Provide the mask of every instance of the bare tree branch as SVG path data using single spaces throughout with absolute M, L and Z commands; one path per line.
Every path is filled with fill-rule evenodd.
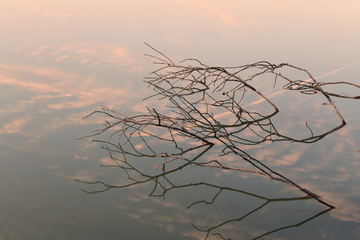
M 95 114 L 103 114 L 106 119 L 104 128 L 95 131 L 86 137 L 93 137 L 106 132 L 112 132 L 107 142 L 109 144 L 114 136 L 118 136 L 119 143 L 116 150 L 126 154 L 132 154 L 124 149 L 125 145 L 130 144 L 134 153 L 140 156 L 160 157 L 165 159 L 160 169 L 166 170 L 166 165 L 174 161 L 184 161 L 191 165 L 196 166 L 217 168 L 228 170 L 248 172 L 266 176 L 273 180 L 281 181 L 295 187 L 330 208 L 335 207 L 322 200 L 319 196 L 300 186 L 283 175 L 273 170 L 262 162 L 252 157 L 241 149 L 243 145 L 254 145 L 269 141 L 285 141 L 309 143 L 316 142 L 344 126 L 346 122 L 336 107 L 330 96 L 359 100 L 360 96 L 351 96 L 324 91 L 323 86 L 334 84 L 347 84 L 354 87 L 360 88 L 357 84 L 345 82 L 319 82 L 305 69 L 287 63 L 273 64 L 266 61 L 262 61 L 251 64 L 234 67 L 210 67 L 195 59 L 186 59 L 178 65 L 173 62 L 166 55 L 147 44 L 145 44 L 161 56 L 146 55 L 157 60 L 156 64 L 163 65 L 144 80 L 156 93 L 150 97 L 157 97 L 168 100 L 172 114 L 167 116 L 160 113 L 154 108 L 148 110 L 148 114 L 135 115 L 130 117 L 103 106 L 101 111 L 94 111 L 83 118 L 88 118 Z M 341 121 L 340 125 L 329 131 L 316 135 L 307 124 L 305 124 L 312 136 L 301 139 L 296 139 L 279 133 L 270 119 L 279 112 L 278 107 L 264 94 L 252 85 L 252 80 L 266 74 L 274 77 L 274 86 L 279 79 L 283 79 L 286 83 L 282 88 L 286 90 L 297 90 L 305 94 L 322 94 L 333 108 Z M 179 136 L 198 141 L 200 146 L 206 146 L 211 147 L 219 144 L 223 146 L 222 152 L 219 156 L 233 154 L 249 164 L 250 168 L 237 168 L 226 166 L 217 159 L 206 162 L 196 162 L 197 158 L 191 160 L 183 156 L 184 152 L 180 151 L 180 154 L 159 153 L 151 148 L 144 136 L 150 136 L 160 141 L 174 142 L 175 148 L 179 148 L 174 136 Z M 260 113 L 246 108 L 243 103 L 249 94 L 255 94 L 271 106 L 266 113 Z M 304 80 L 294 80 L 278 71 L 284 68 L 288 68 L 305 74 L 310 79 Z M 138 150 L 132 144 L 133 136 L 138 136 L 146 146 L 147 152 Z M 168 129 L 168 137 L 161 137 L 152 132 L 149 128 Z M 248 139 L 240 134 L 245 130 L 250 130 L 258 140 Z M 220 116 L 226 116 L 226 123 Z

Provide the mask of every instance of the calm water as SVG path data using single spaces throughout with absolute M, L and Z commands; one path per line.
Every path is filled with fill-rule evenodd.
M 114 164 L 113 159 L 123 157 L 119 154 L 111 156 L 102 144 L 91 139 L 75 140 L 103 126 L 103 117 L 97 116 L 82 120 L 87 114 L 104 106 L 130 115 L 145 112 L 147 106 L 162 110 L 163 106 L 155 99 L 141 101 L 152 92 L 142 80 L 157 68 L 145 54 L 156 54 L 143 43 L 149 43 L 176 62 L 186 58 L 196 58 L 211 66 L 236 66 L 264 60 L 274 63 L 288 62 L 308 70 L 321 81 L 347 81 L 360 84 L 360 32 L 359 1 L 253 1 L 193 1 L 185 0 L 163 1 L 65 1 L 16 0 L 0 2 L 0 20 L 1 24 L 0 55 L 0 239 L 241 239 L 360 239 L 360 108 L 359 101 L 332 98 L 348 124 L 339 130 L 312 144 L 284 142 L 260 145 L 244 146 L 244 150 L 306 188 L 320 195 L 339 209 L 330 210 L 292 187 L 251 174 L 188 166 L 177 170 L 185 162 L 173 162 L 164 173 L 154 167 L 161 164 L 163 159 L 128 157 L 121 167 L 103 167 Z M 306 121 L 316 135 L 327 132 L 339 125 L 339 120 L 323 97 L 302 95 L 294 92 L 279 92 L 280 84 L 273 90 L 273 82 L 259 86 L 266 93 L 279 93 L 271 98 L 280 108 L 280 112 L 272 119 L 284 135 L 300 139 L 310 136 Z M 359 89 L 332 86 L 331 91 L 359 95 Z M 199 162 L 217 158 L 219 148 L 213 148 L 204 154 Z M 222 158 L 228 165 L 240 167 L 242 163 L 234 157 Z M 172 144 L 159 143 L 159 151 L 172 151 Z M 206 149 L 197 149 L 189 153 L 192 158 Z M 184 149 L 190 147 L 189 143 L 183 142 Z M 107 140 L 105 135 L 95 139 Z

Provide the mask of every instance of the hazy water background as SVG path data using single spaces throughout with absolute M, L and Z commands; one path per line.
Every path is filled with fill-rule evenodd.
M 242 221 L 227 221 L 240 218 L 263 204 L 265 200 L 234 191 L 224 190 L 213 204 L 198 203 L 187 209 L 194 202 L 203 200 L 210 202 L 219 190 L 210 186 L 185 187 L 169 191 L 165 198 L 147 197 L 152 190 L 151 183 L 132 188 L 116 189 L 93 195 L 85 194 L 81 189 L 93 190 L 101 187 L 79 183 L 74 180 L 97 181 L 121 184 L 127 178 L 121 170 L 99 167 L 110 162 L 109 154 L 90 140 L 74 141 L 102 125 L 102 118 L 96 117 L 86 120 L 80 118 L 104 105 L 129 114 L 144 112 L 147 106 L 156 106 L 156 99 L 142 103 L 143 98 L 151 93 L 142 79 L 155 69 L 151 61 L 144 53 L 155 53 L 143 43 L 148 43 L 164 53 L 176 62 L 186 58 L 197 58 L 211 66 L 234 66 L 265 60 L 274 63 L 287 62 L 306 69 L 323 81 L 347 81 L 360 84 L 360 32 L 359 1 L 191 1 L 185 0 L 163 1 L 38 1 L 14 0 L 0 2 L 1 37 L 0 42 L 0 184 L 1 193 L 0 214 L 0 239 L 205 239 L 206 232 L 195 230 L 220 226 L 211 231 L 208 239 L 251 239 L 276 229 L 298 224 L 327 209 L 313 200 L 270 203 Z M 349 125 L 313 145 L 284 143 L 260 148 L 248 148 L 249 153 L 266 162 L 295 181 L 341 206 L 344 210 L 333 210 L 297 227 L 288 228 L 266 235 L 262 239 L 358 239 L 360 234 L 360 180 L 360 148 L 359 101 L 333 99 Z M 287 186 L 249 175 L 209 169 L 187 168 L 172 175 L 171 180 L 175 185 L 203 182 L 245 191 L 268 198 L 293 197 L 303 196 L 299 192 Z M 338 120 L 329 107 L 322 105 L 323 99 L 284 93 L 273 99 L 283 108 L 279 120 L 284 126 L 291 121 L 302 124 L 307 120 L 316 129 L 330 129 L 338 124 Z M 137 161 L 137 168 L 157 174 L 155 167 L 159 162 Z M 336 88 L 335 91 L 359 95 L 359 91 L 348 88 Z M 301 129 L 289 124 L 287 129 L 290 133 L 301 134 Z M 227 160 L 236 165 L 236 158 Z

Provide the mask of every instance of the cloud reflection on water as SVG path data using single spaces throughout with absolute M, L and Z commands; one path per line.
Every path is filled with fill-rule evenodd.
M 147 73 L 140 56 L 145 51 L 139 50 L 140 54 L 133 53 L 145 41 L 150 41 L 166 51 L 176 55 L 186 52 L 219 65 L 236 64 L 251 61 L 275 59 L 282 61 L 302 62 L 304 67 L 309 66 L 320 74 L 338 65 L 342 66 L 358 58 L 357 50 L 359 35 L 358 1 L 313 1 L 291 2 L 282 0 L 272 1 L 191 1 L 187 0 L 123 1 L 113 0 L 102 2 L 80 0 L 76 1 L 49 0 L 19 1 L 7 1 L 7 11 L 1 11 L 3 49 L 0 72 L 1 97 L 0 122 L 1 143 L 4 150 L 2 157 L 18 164 L 12 171 L 4 164 L 5 174 L 10 173 L 3 186 L 12 182 L 13 178 L 22 179 L 32 167 L 23 172 L 19 171 L 25 161 L 34 160 L 30 166 L 46 162 L 52 166 L 68 161 L 72 163 L 82 158 L 107 162 L 94 151 L 88 154 L 87 149 L 95 149 L 95 143 L 85 140 L 73 144 L 68 142 L 98 127 L 90 127 L 83 131 L 79 126 L 101 124 L 103 118 L 94 118 L 84 121 L 79 119 L 104 104 L 113 109 L 122 109 L 143 112 L 147 104 L 133 102 L 145 95 L 145 85 L 140 81 Z M 134 225 L 122 223 L 124 212 L 117 212 L 113 218 L 108 212 L 101 214 L 102 205 L 109 205 L 110 198 L 81 211 L 81 207 L 91 203 L 91 198 L 82 199 L 78 205 L 73 204 L 78 189 L 72 194 L 68 194 L 69 186 L 60 186 L 55 182 L 56 188 L 44 189 L 53 197 L 35 199 L 33 206 L 44 205 L 30 212 L 23 208 L 25 199 L 31 199 L 33 195 L 15 194 L 21 201 L 10 198 L 4 210 L 3 236 L 29 234 L 50 239 L 55 235 L 75 238 L 82 235 L 84 239 L 119 236 L 124 237 L 121 232 L 108 235 L 98 229 L 129 231 Z M 329 198 L 349 198 L 358 196 L 359 154 L 353 155 L 353 149 L 359 149 L 359 127 L 352 128 L 347 126 L 330 139 L 328 147 L 318 146 L 309 149 L 302 145 L 289 145 L 287 150 L 274 146 L 266 148 L 245 147 L 250 151 L 277 166 L 292 177 L 297 177 L 309 189 L 322 192 Z M 108 174 L 96 175 L 97 170 L 88 170 L 88 166 L 81 165 L 85 170 L 72 172 L 61 167 L 49 167 L 59 178 L 93 180 Z M 164 237 L 164 231 L 174 233 L 174 225 L 189 222 L 189 217 L 177 207 L 174 214 L 169 216 L 173 222 L 168 224 L 161 222 L 160 236 Z M 245 233 L 253 237 L 266 230 L 244 226 L 228 225 L 228 231 L 237 229 L 241 231 L 229 234 L 233 239 L 246 238 Z M 359 222 L 357 214 L 331 211 L 331 216 L 345 221 Z M 44 197 L 44 190 L 38 192 L 36 182 L 18 190 Z M 180 233 L 185 238 L 202 239 L 203 234 L 191 228 Z M 96 220 L 90 221 L 94 209 L 98 219 L 110 219 L 106 224 L 97 226 L 90 232 L 87 226 L 97 224 Z M 303 102 L 304 105 L 318 104 L 314 112 L 327 113 L 332 110 L 317 102 Z M 223 179 L 232 176 L 229 171 L 216 171 L 213 175 Z M 131 209 L 140 216 L 149 215 L 144 207 Z M 205 213 L 200 210 L 193 213 L 199 226 L 206 226 L 206 222 L 196 217 L 196 213 Z M 330 225 L 330 230 L 323 231 L 322 235 L 331 238 L 334 225 Z M 235 183 L 242 183 L 249 175 L 239 174 Z M 29 156 L 35 151 L 45 158 L 33 159 Z M 208 217 L 221 217 L 216 210 L 208 212 Z M 157 215 L 160 221 L 171 207 L 165 207 L 166 210 Z M 297 103 L 288 103 L 289 109 L 297 110 Z M 5 198 L 19 186 L 4 191 Z M 153 225 L 152 215 L 142 219 Z M 237 158 L 228 158 L 230 164 L 237 164 Z M 287 159 L 277 158 L 283 153 L 288 155 Z M 308 227 L 298 234 L 312 232 Z M 313 122 L 310 126 L 320 129 L 320 125 Z M 122 198 L 119 204 L 127 205 L 126 199 Z M 344 111 L 352 109 L 345 102 Z M 293 125 L 284 123 L 284 127 L 291 129 Z M 57 146 L 65 142 L 72 147 Z M 74 225 L 81 234 L 75 235 Z M 358 122 L 358 115 L 354 114 L 354 122 Z M 115 175 L 120 185 L 124 182 Z M 72 226 L 66 228 L 69 218 Z M 49 204 L 54 204 L 52 209 L 46 208 Z M 352 199 L 351 203 L 357 203 L 358 199 Z M 54 184 L 49 177 L 48 185 Z M 114 201 L 118 201 L 118 196 L 113 196 Z M 60 202 L 53 201 L 55 195 Z M 23 159 L 18 163 L 15 158 Z M 79 168 L 71 164 L 71 168 Z
M 84 124 L 101 123 L 100 119 L 88 121 L 81 120 L 90 110 L 97 108 L 102 104 L 113 107 L 130 107 L 131 101 L 141 99 L 142 92 L 146 92 L 146 87 L 138 88 L 137 85 L 141 85 L 144 71 L 140 60 L 121 45 L 105 45 L 81 43 L 79 44 L 68 44 L 61 46 L 44 46 L 38 47 L 34 50 L 19 47 L 16 51 L 23 51 L 23 54 L 28 54 L 35 60 L 45 58 L 50 60 L 47 65 L 38 64 L 4 63 L 0 64 L 0 84 L 11 87 L 5 106 L 1 109 L 0 114 L 8 118 L 0 130 L 2 134 L 20 134 L 28 136 L 37 128 L 46 128 L 39 134 L 43 137 L 56 130 L 66 127 L 72 127 L 78 124 Z M 46 116 L 48 122 L 43 122 L 41 126 L 33 126 L 30 130 L 27 126 L 31 122 L 38 121 Z M 84 68 L 83 72 L 73 72 L 66 64 L 71 63 L 71 68 L 77 63 L 79 68 Z M 52 116 L 48 118 L 49 114 L 65 110 L 60 117 Z M 22 113 L 23 116 L 12 119 L 12 115 Z M 117 81 L 109 80 L 109 73 L 112 79 L 118 79 Z M 21 93 L 22 98 L 14 98 Z M 85 69 L 84 64 L 89 65 Z M 136 88 L 136 94 L 133 93 Z

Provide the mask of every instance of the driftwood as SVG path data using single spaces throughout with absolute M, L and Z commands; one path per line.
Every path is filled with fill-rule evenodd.
M 128 143 L 138 155 L 153 157 L 160 157 L 165 159 L 162 165 L 158 168 L 166 172 L 166 165 L 175 160 L 185 161 L 194 166 L 209 167 L 255 173 L 293 186 L 330 208 L 335 208 L 321 199 L 321 197 L 302 187 L 248 154 L 242 149 L 243 145 L 259 144 L 268 141 L 286 141 L 310 143 L 318 141 L 327 135 L 343 127 L 346 123 L 330 96 L 359 100 L 360 96 L 349 96 L 345 94 L 338 94 L 325 91 L 322 87 L 329 84 L 348 84 L 355 87 L 360 88 L 358 85 L 345 82 L 319 82 L 306 70 L 287 63 L 273 64 L 266 61 L 235 67 L 214 67 L 208 66 L 196 59 L 187 59 L 176 65 L 165 55 L 148 45 L 152 49 L 160 56 L 146 55 L 156 60 L 160 67 L 144 80 L 156 91 L 153 97 L 168 101 L 168 107 L 172 111 L 168 114 L 163 114 L 154 108 L 148 109 L 148 113 L 133 116 L 129 116 L 107 108 L 103 105 L 102 110 L 94 112 L 83 118 L 87 118 L 95 114 L 103 114 L 106 118 L 104 128 L 95 131 L 86 137 L 92 137 L 107 132 L 112 132 L 108 144 L 115 135 L 119 137 L 118 151 L 128 154 L 123 147 Z M 303 139 L 296 139 L 280 134 L 272 123 L 271 118 L 279 112 L 278 107 L 267 97 L 251 84 L 254 79 L 266 75 L 273 76 L 274 86 L 279 79 L 287 81 L 282 89 L 299 91 L 304 94 L 323 94 L 338 116 L 341 123 L 333 129 L 319 135 L 314 135 L 308 126 L 311 136 Z M 176 136 L 184 137 L 198 142 L 199 146 L 210 147 L 216 145 L 222 145 L 220 156 L 232 154 L 249 164 L 249 168 L 235 168 L 226 166 L 217 159 L 206 162 L 199 162 L 197 158 L 190 160 L 182 154 L 159 153 L 153 150 L 147 143 L 144 136 L 150 136 L 159 140 L 173 142 L 177 147 Z M 272 110 L 265 113 L 260 113 L 247 108 L 243 103 L 247 95 L 256 96 L 266 102 Z M 285 68 L 295 70 L 306 75 L 309 79 L 303 80 L 294 80 L 278 71 Z M 141 138 L 149 151 L 150 149 L 150 154 L 136 149 L 132 144 L 134 135 Z M 258 139 L 247 139 L 240 134 L 246 129 L 250 129 Z M 150 128 L 164 129 L 168 131 L 168 137 L 158 136 Z M 250 71 L 252 75 L 245 75 Z

